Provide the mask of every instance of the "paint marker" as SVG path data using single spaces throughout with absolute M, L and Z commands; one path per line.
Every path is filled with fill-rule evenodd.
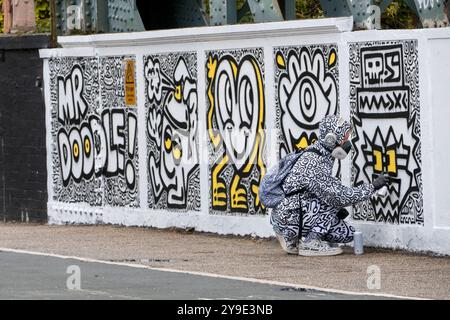
M 355 255 L 362 255 L 364 251 L 363 248 L 363 236 L 361 232 L 357 231 L 355 232 L 354 233 L 354 251 Z

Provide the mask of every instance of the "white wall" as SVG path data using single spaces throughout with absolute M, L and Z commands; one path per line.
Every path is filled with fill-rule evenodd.
M 252 178 L 261 174 L 261 168 L 257 166 L 250 168 L 251 177 L 240 181 L 247 191 L 248 207 L 246 212 L 231 212 L 230 202 L 224 210 L 212 210 L 210 200 L 210 160 L 216 156 L 208 147 L 210 143 L 206 134 L 209 103 L 207 93 L 209 83 L 206 76 L 207 52 L 220 54 L 231 53 L 238 64 L 243 55 L 252 55 L 263 73 L 265 105 L 265 125 L 267 129 L 277 128 L 277 112 L 283 108 L 275 86 L 281 74 L 288 72 L 276 64 L 274 48 L 294 46 L 298 51 L 302 47 L 309 48 L 311 56 L 320 45 L 327 75 L 336 79 L 338 100 L 337 107 L 346 119 L 353 114 L 351 104 L 356 98 L 352 91 L 349 75 L 350 62 L 354 57 L 348 47 L 353 43 L 377 42 L 373 45 L 397 44 L 403 51 L 403 57 L 413 57 L 415 52 L 408 54 L 405 40 L 414 40 L 417 45 L 418 82 L 407 77 L 415 74 L 417 62 L 410 68 L 400 66 L 409 95 L 409 105 L 420 113 L 416 125 L 421 131 L 415 141 L 405 121 L 387 114 L 380 120 L 365 120 L 359 130 L 373 136 L 377 126 L 385 134 L 389 125 L 393 126 L 395 134 L 418 146 L 419 153 L 414 157 L 410 154 L 408 167 L 401 172 L 401 157 L 397 158 L 396 175 L 402 183 L 399 199 L 405 198 L 405 184 L 416 191 L 410 201 L 418 207 L 406 215 L 398 212 L 398 206 L 391 210 L 397 213 L 397 218 L 381 217 L 371 219 L 372 210 L 361 209 L 354 212 L 352 223 L 364 233 L 366 245 L 450 254 L 450 197 L 446 196 L 450 189 L 448 161 L 450 157 L 449 147 L 446 103 L 450 77 L 450 64 L 447 59 L 450 48 L 450 28 L 442 29 L 351 32 L 352 19 L 341 18 L 216 27 L 208 27 L 123 34 L 109 34 L 89 36 L 59 37 L 60 49 L 41 50 L 41 57 L 45 59 L 44 70 L 47 114 L 48 186 L 49 198 L 48 209 L 49 223 L 110 223 L 130 226 L 179 227 L 192 227 L 198 230 L 224 234 L 253 235 L 268 237 L 273 235 L 268 213 L 258 207 L 251 193 Z M 55 120 L 58 101 L 56 75 L 68 74 L 64 67 L 55 71 L 48 66 L 63 65 L 61 58 L 89 57 L 100 58 L 125 55 L 135 59 L 137 105 L 126 110 L 137 115 L 138 177 L 137 193 L 130 198 L 124 190 L 123 206 L 115 200 L 107 199 L 109 191 L 101 191 L 101 205 L 93 205 L 86 201 L 80 201 L 79 192 L 76 201 L 69 201 L 78 184 L 70 181 L 68 187 L 61 186 L 61 173 L 57 162 L 56 130 L 63 126 Z M 199 205 L 188 203 L 175 210 L 168 207 L 169 200 L 160 200 L 158 208 L 152 208 L 153 190 L 148 180 L 149 144 L 147 130 L 148 110 L 153 106 L 146 95 L 145 63 L 148 56 L 164 58 L 164 54 L 169 52 L 182 54 L 193 51 L 196 61 L 196 91 L 198 99 L 198 127 L 199 181 L 187 180 L 195 199 L 200 199 Z M 279 141 L 275 132 L 267 130 L 265 148 L 261 155 L 268 168 L 278 156 Z M 343 162 L 341 169 L 342 179 L 345 184 L 366 179 L 362 176 L 351 178 L 351 167 L 364 165 L 360 158 Z M 108 179 L 96 178 L 81 183 L 86 189 L 96 179 L 104 189 L 105 184 L 125 181 L 124 175 L 118 174 Z M 93 103 L 106 104 L 106 87 L 100 85 L 98 96 L 91 96 Z M 409 171 L 414 169 L 420 174 L 423 185 L 415 186 L 418 180 L 410 179 Z M 284 122 L 296 136 L 301 131 L 288 120 Z M 333 67 L 330 54 L 333 48 L 337 51 L 337 63 Z M 104 80 L 103 67 L 108 64 L 99 62 L 100 83 Z M 253 48 L 262 48 L 263 56 L 259 57 Z M 364 144 L 359 139 L 355 145 L 362 150 Z M 163 180 L 166 190 L 170 190 L 169 182 Z M 390 88 L 387 74 L 384 84 Z M 411 166 L 415 159 L 422 161 Z M 139 199 L 137 207 L 132 199 Z

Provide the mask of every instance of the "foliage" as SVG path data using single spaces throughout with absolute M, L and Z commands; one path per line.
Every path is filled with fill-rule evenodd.
M 406 1 L 393 1 L 388 7 L 382 14 L 381 20 L 382 28 L 385 29 L 405 29 L 420 28 L 420 21 L 419 19 L 406 4 Z
M 3 33 L 3 24 L 4 20 L 3 15 L 3 8 L 2 10 L 3 4 L 3 0 L 0 0 L 0 33 Z
M 296 15 L 297 19 L 307 19 L 322 18 L 324 17 L 322 8 L 321 7 L 320 2 L 316 0 L 300 0 L 302 1 L 297 0 L 296 3 Z
M 50 6 L 49 0 L 35 0 L 35 12 L 36 20 L 37 32 L 40 33 L 50 32 L 51 30 Z

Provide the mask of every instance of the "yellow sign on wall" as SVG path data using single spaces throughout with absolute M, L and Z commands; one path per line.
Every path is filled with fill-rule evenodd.
M 135 79 L 135 61 L 133 60 L 126 60 L 125 75 L 125 102 L 127 106 L 135 106 L 136 104 L 136 100 Z

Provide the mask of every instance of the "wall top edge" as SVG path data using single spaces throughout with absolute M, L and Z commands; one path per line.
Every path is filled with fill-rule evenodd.
M 353 26 L 353 17 L 340 17 L 335 18 L 311 19 L 261 23 L 219 26 L 211 26 L 173 29 L 125 33 L 100 34 L 79 36 L 64 36 L 58 37 L 58 42 L 63 48 L 80 47 L 86 46 L 99 47 L 133 46 L 148 45 L 202 41 L 212 41 L 236 39 L 251 39 L 260 37 L 308 35 L 312 34 L 339 33 L 351 31 Z
M 60 57 L 82 57 L 95 56 L 95 49 L 92 47 L 82 47 L 80 48 L 73 48 L 69 49 L 65 48 L 47 49 L 41 49 L 39 50 L 39 54 L 40 58 L 46 59 Z

